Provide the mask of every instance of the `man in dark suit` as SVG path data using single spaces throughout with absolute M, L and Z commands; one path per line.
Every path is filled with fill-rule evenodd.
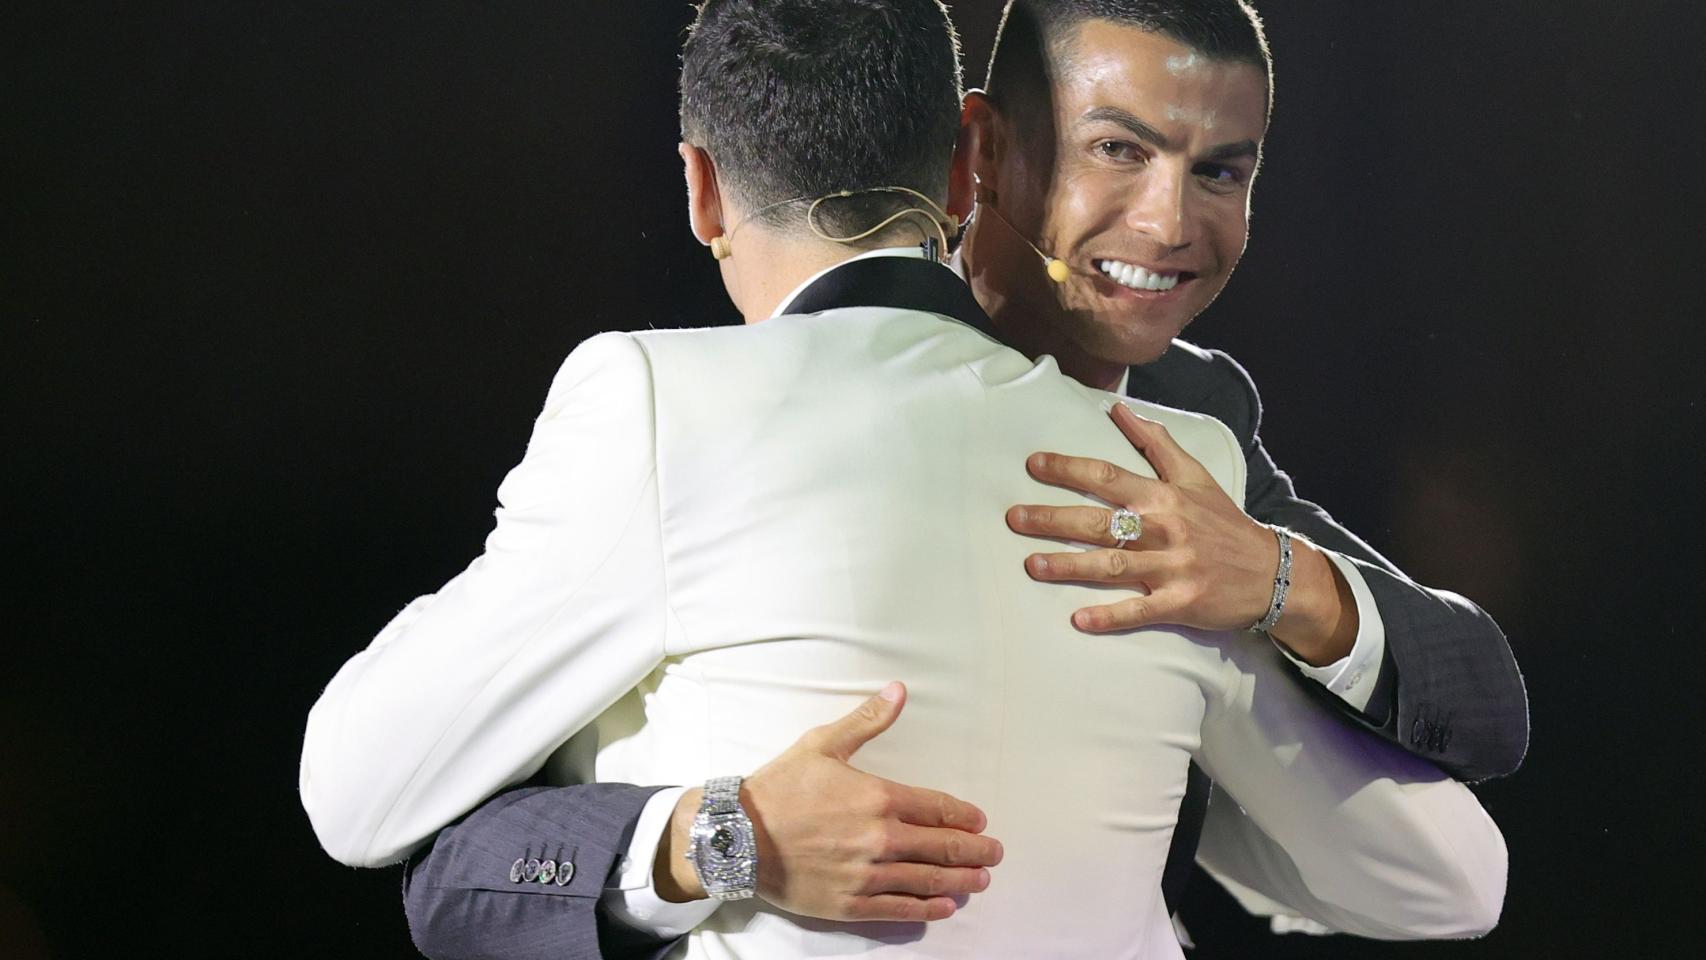
M 1103 633 L 1160 621 L 1221 630 L 1261 622 L 1298 664 L 1301 682 L 1347 718 L 1467 781 L 1509 774 L 1519 764 L 1527 743 L 1526 698 L 1506 640 L 1488 616 L 1462 597 L 1420 586 L 1297 493 L 1260 444 L 1260 402 L 1248 375 L 1229 357 L 1175 337 L 1220 292 L 1243 249 L 1261 136 L 1240 136 L 1235 118 L 1257 97 L 1263 126 L 1271 82 L 1266 45 L 1252 11 L 1232 0 L 1018 0 L 1005 17 L 985 94 L 968 96 L 961 149 L 976 150 L 981 205 L 961 248 L 963 272 L 1003 338 L 1032 356 L 1048 353 L 1080 381 L 1225 421 L 1243 444 L 1250 482 L 1242 508 L 1210 485 L 1197 484 L 1166 432 L 1150 428 L 1139 444 L 1162 478 L 1144 481 L 1097 461 L 1045 455 L 1026 465 L 1037 477 L 1140 514 L 1146 531 L 1134 542 L 1111 540 L 1109 506 L 1024 505 L 1008 514 L 1018 533 L 1100 544 L 1104 549 L 1033 556 L 1031 576 L 1128 587 L 1113 603 L 1078 612 L 1078 628 Z M 653 956 L 709 910 L 645 907 L 703 895 L 680 876 L 678 842 L 698 802 L 697 791 L 593 784 L 510 790 L 446 831 L 410 868 L 405 902 L 418 945 L 431 956 Z M 956 870 L 955 834 L 972 843 L 984 826 L 975 807 L 896 784 L 877 784 L 846 763 L 853 750 L 894 722 L 900 705 L 878 698 L 841 722 L 816 731 L 747 781 L 743 797 L 769 841 L 760 861 L 759 895 L 802 914 L 858 920 L 860 898 L 836 890 L 880 891 L 880 829 L 907 820 L 943 839 L 935 865 Z M 1183 805 L 1168 874 L 1169 902 L 1196 849 L 1209 784 L 1199 776 Z M 574 866 L 549 884 L 516 882 L 510 866 L 549 848 Z M 1267 524 L 1298 533 L 1288 598 L 1276 588 L 1276 538 Z M 1238 838 L 1218 829 L 1210 806 L 1200 856 L 1212 868 L 1216 849 Z M 932 815 L 898 814 L 921 798 Z M 810 844 L 834 834 L 849 842 Z

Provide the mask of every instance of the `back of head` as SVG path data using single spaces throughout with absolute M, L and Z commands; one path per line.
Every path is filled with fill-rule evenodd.
M 985 84 L 986 92 L 1002 110 L 1022 110 L 1047 101 L 1048 82 L 1065 58 L 1070 57 L 1070 41 L 1079 26 L 1090 21 L 1103 21 L 1136 28 L 1168 38 L 1210 60 L 1254 65 L 1267 76 L 1270 110 L 1272 99 L 1272 62 L 1261 20 L 1248 0 L 1009 0 L 1002 17 Z
M 714 159 L 723 189 L 749 212 L 794 197 L 817 197 L 842 191 L 887 186 L 909 187 L 939 201 L 946 196 L 951 151 L 958 131 L 961 90 L 957 37 L 940 0 L 704 0 L 683 48 L 680 109 L 683 140 L 705 149 Z M 819 211 L 816 222 L 833 230 L 863 230 L 896 208 L 911 205 L 906 198 L 877 192 L 836 201 Z M 804 221 L 805 205 L 795 204 L 766 211 L 757 218 L 773 225 Z

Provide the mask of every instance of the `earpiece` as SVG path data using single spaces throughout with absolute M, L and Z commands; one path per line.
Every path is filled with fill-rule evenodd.
M 1046 274 L 1050 280 L 1058 284 L 1063 283 L 1070 277 L 1071 271 L 1067 263 L 1046 254 L 1013 226 L 992 203 L 993 195 L 985 191 L 980 194 L 978 212 L 987 211 L 991 214 L 1037 254 L 1043 261 Z
M 844 244 L 855 243 L 879 232 L 903 217 L 916 215 L 926 218 L 936 234 L 925 247 L 930 259 L 935 260 L 948 248 L 947 226 L 956 230 L 960 227 L 937 203 L 918 191 L 902 186 L 882 186 L 844 190 L 814 198 L 805 196 L 773 202 L 751 213 L 726 234 L 712 238 L 709 245 L 713 258 L 719 261 L 732 257 L 732 237 L 748 221 L 773 208 L 810 200 L 811 204 L 806 214 L 806 224 L 813 234 L 825 241 Z M 817 209 L 826 201 L 848 198 L 855 195 L 879 192 L 899 193 L 909 195 L 929 208 L 910 207 L 893 214 L 867 230 L 848 236 L 834 236 L 825 232 L 816 222 Z

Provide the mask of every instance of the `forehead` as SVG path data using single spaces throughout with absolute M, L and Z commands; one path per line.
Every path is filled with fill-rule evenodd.
M 1057 68 L 1053 86 L 1057 113 L 1072 121 L 1098 106 L 1124 109 L 1157 128 L 1169 125 L 1206 129 L 1214 140 L 1261 139 L 1265 129 L 1267 98 L 1265 73 L 1253 64 L 1215 60 L 1157 33 L 1103 20 L 1088 20 L 1073 30 L 1055 51 Z

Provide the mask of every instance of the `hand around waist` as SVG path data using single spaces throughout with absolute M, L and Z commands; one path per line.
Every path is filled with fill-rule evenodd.
M 844 921 L 933 921 L 950 917 L 966 897 L 986 889 L 1003 852 L 999 842 L 982 834 L 987 820 L 977 807 L 944 793 L 897 783 L 859 771 L 847 762 L 860 746 L 892 726 L 905 704 L 906 690 L 894 682 L 843 718 L 808 731 L 785 752 L 743 780 L 740 803 L 753 822 L 758 849 L 757 896 L 797 915 Z M 691 865 L 682 857 L 702 791 L 689 789 L 678 803 L 654 864 L 654 885 L 663 899 L 682 902 L 706 896 Z

